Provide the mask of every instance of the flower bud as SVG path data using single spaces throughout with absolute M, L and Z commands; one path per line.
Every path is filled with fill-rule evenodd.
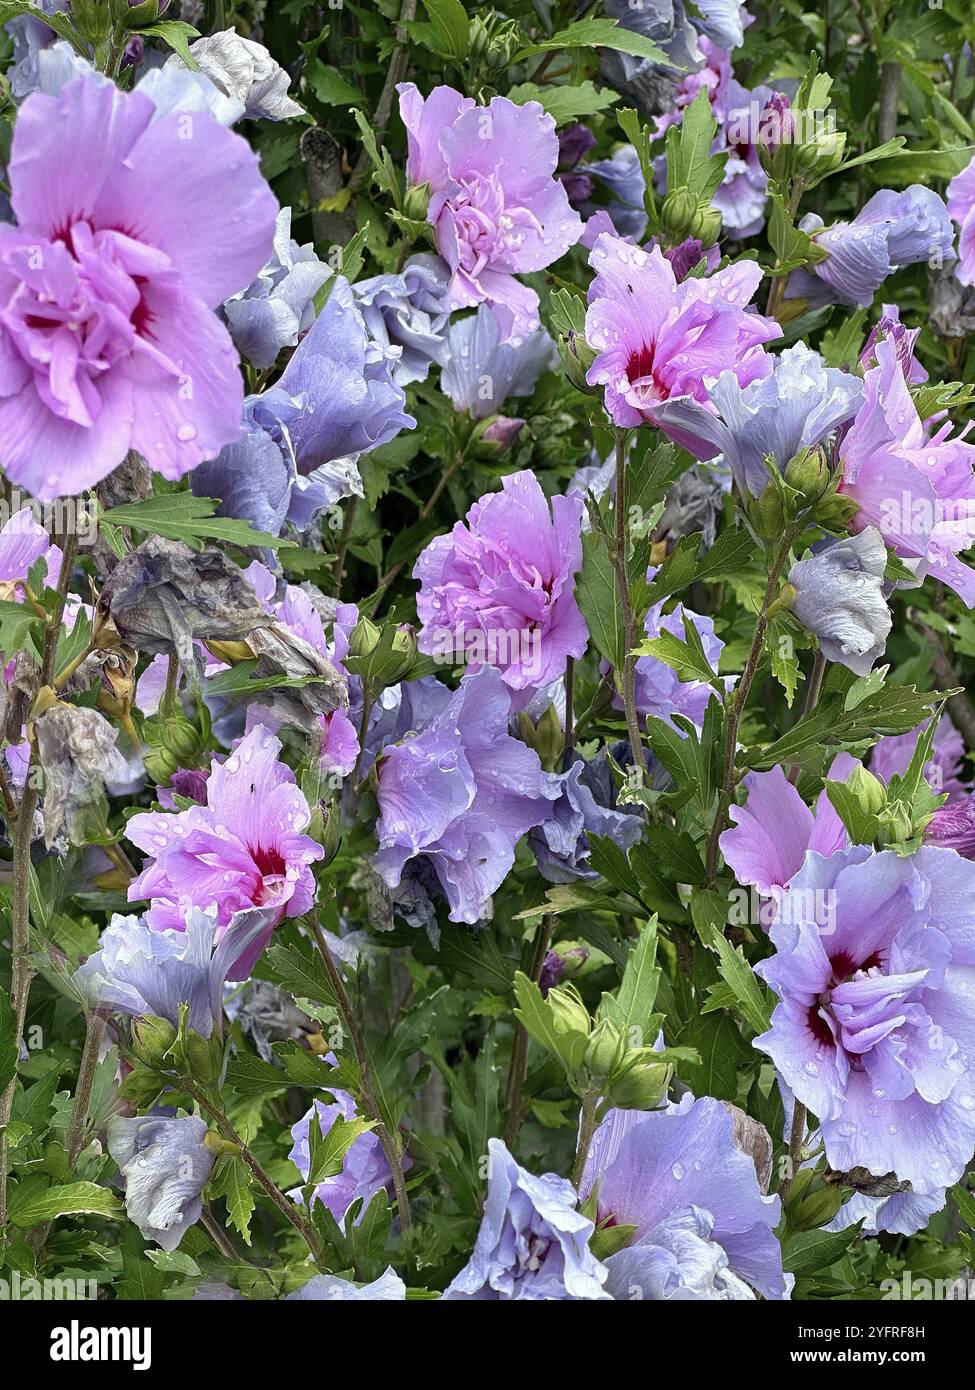
M 194 1030 L 187 1030 L 182 1043 L 183 1061 L 190 1077 L 208 1086 L 219 1079 L 223 1064 L 223 1045 L 216 1032 L 207 1040 Z
M 803 497 L 807 503 L 812 504 L 822 495 L 829 482 L 829 473 L 825 454 L 821 447 L 803 449 L 790 460 L 786 467 L 784 476 L 787 484 Z
M 671 1067 L 667 1064 L 656 1062 L 639 1062 L 612 1080 L 606 1095 L 612 1106 L 622 1109 L 651 1109 L 659 1105 L 665 1096 L 671 1073 Z
M 591 1019 L 589 1013 L 578 992 L 572 985 L 556 987 L 550 990 L 546 999 L 552 1010 L 554 1026 L 559 1033 L 578 1032 L 588 1035 L 591 1029 Z
M 682 241 L 690 235 L 698 235 L 690 230 L 698 211 L 697 201 L 686 188 L 679 188 L 667 194 L 663 202 L 660 215 L 661 225 L 666 232 L 677 241 Z
M 865 812 L 873 816 L 879 815 L 886 805 L 887 795 L 885 786 L 877 777 L 862 766 L 856 766 L 845 780 L 848 790 L 854 795 Z
M 416 659 L 417 645 L 414 629 L 408 624 L 385 624 L 381 627 L 367 617 L 361 617 L 350 637 L 348 655 L 343 662 L 347 670 L 381 687 L 394 685 L 406 676 Z
M 554 703 L 550 703 L 537 722 L 533 724 L 529 716 L 524 711 L 518 714 L 519 731 L 523 742 L 537 753 L 545 771 L 555 771 L 563 752 L 565 737 L 561 722 Z
M 169 1054 L 177 1035 L 176 1030 L 172 1023 L 160 1017 L 150 1015 L 134 1018 L 131 1028 L 132 1048 L 135 1056 L 147 1066 L 157 1069 L 173 1068 L 173 1059 Z
M 423 222 L 427 220 L 428 209 L 431 193 L 430 184 L 424 183 L 408 186 L 404 202 L 404 215 L 411 220 Z
M 689 229 L 691 239 L 698 241 L 705 250 L 714 245 L 720 234 L 722 223 L 722 216 L 718 209 L 707 206 L 699 206 L 690 222 Z
M 785 1213 L 790 1229 L 794 1231 L 813 1230 L 821 1227 L 833 1219 L 843 1202 L 843 1192 L 839 1186 L 826 1183 L 822 1175 L 810 1169 L 801 1169 L 796 1175 L 785 1204 Z
M 595 1081 L 604 1083 L 611 1077 L 617 1068 L 622 1057 L 623 1045 L 618 1029 L 609 1019 L 601 1019 L 591 1033 L 589 1047 L 586 1053 L 585 1066 Z

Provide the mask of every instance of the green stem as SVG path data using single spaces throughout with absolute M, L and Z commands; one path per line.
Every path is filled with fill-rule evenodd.
M 719 838 L 726 825 L 728 811 L 734 790 L 738 730 L 743 712 L 759 664 L 762 644 L 768 621 L 768 611 L 775 598 L 780 576 L 795 535 L 795 528 L 790 528 L 768 572 L 767 582 L 750 649 L 742 675 L 736 687 L 727 721 L 723 776 L 718 805 L 709 835 L 706 856 L 706 887 L 713 888 L 718 875 Z
M 523 1025 L 517 1022 L 506 1089 L 506 1098 L 505 1102 L 507 1117 L 504 1140 L 509 1150 L 513 1149 L 523 1119 L 523 1093 L 526 1074 L 529 1045 L 529 1036 Z M 547 913 L 540 921 L 535 934 L 533 954 L 529 977 L 534 983 L 538 984 L 552 935 L 552 917 Z
M 35 774 L 37 753 L 34 745 L 14 825 L 13 842 L 13 885 L 11 897 L 11 941 L 12 945 L 11 1000 L 15 1017 L 14 1052 L 18 1057 L 23 1036 L 33 971 L 29 957 L 30 919 L 31 848 L 34 815 L 38 802 L 38 779 Z M 61 569 L 56 592 L 57 600 L 47 622 L 37 689 L 51 684 L 67 594 L 78 548 L 77 528 L 69 531 L 63 539 Z M 0 1239 L 5 1238 L 7 1218 L 7 1187 L 9 1156 L 9 1140 L 8 1129 L 15 1095 L 17 1074 L 15 1066 L 14 1074 L 0 1096 Z
M 642 773 L 646 768 L 646 761 L 636 704 L 636 658 L 633 652 L 637 640 L 635 619 L 630 598 L 627 562 L 625 432 L 617 431 L 615 474 L 616 488 L 614 506 L 615 529 L 614 564 L 616 572 L 618 593 L 623 619 L 625 652 L 623 660 L 622 696 L 630 744 L 635 764 Z
M 223 1138 L 237 1147 L 244 1163 L 267 1196 L 299 1234 L 309 1250 L 316 1264 L 324 1271 L 328 1271 L 328 1265 L 314 1229 L 297 1205 L 286 1197 L 269 1176 L 257 1158 L 239 1135 L 217 1099 L 210 1096 L 193 1082 L 183 1079 L 178 1085 L 193 1098 L 212 1119 Z
M 369 1118 L 375 1122 L 375 1129 L 391 1172 L 401 1228 L 404 1232 L 412 1226 L 412 1219 L 399 1146 L 387 1127 L 375 1096 L 365 1043 L 340 973 L 329 950 L 322 927 L 313 913 L 308 919 L 314 938 L 334 992 L 342 1019 L 351 1041 L 359 1073 L 362 1104 Z
M 596 1126 L 596 1113 L 598 1097 L 594 1092 L 587 1091 L 582 1097 L 581 1104 L 579 1137 L 571 1177 L 572 1184 L 578 1190 L 582 1180 Z

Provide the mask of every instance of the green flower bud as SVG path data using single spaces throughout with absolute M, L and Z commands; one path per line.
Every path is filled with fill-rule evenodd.
M 718 209 L 708 206 L 698 208 L 691 220 L 689 231 L 690 236 L 700 241 L 705 249 L 713 245 L 717 240 L 721 230 L 722 222 L 722 216 Z
M 565 737 L 555 704 L 551 703 L 546 709 L 535 725 L 526 713 L 520 712 L 518 716 L 519 731 L 523 742 L 537 753 L 544 769 L 548 771 L 555 771 L 564 749 Z
M 623 1042 L 615 1025 L 608 1018 L 599 1021 L 590 1036 L 590 1041 L 585 1060 L 586 1069 L 596 1081 L 604 1083 L 617 1069 L 623 1053 Z
M 552 1012 L 555 1027 L 558 1032 L 577 1032 L 589 1035 L 592 1026 L 590 1015 L 578 992 L 572 985 L 556 987 L 550 990 L 547 996 L 547 1002 Z
M 811 138 L 795 147 L 794 164 L 797 171 L 822 177 L 834 171 L 843 161 L 847 134 L 836 130 L 831 121 L 821 112 L 807 112 L 804 126 L 816 126 Z
M 214 1034 L 209 1040 L 192 1030 L 187 1030 L 183 1040 L 183 1060 L 190 1077 L 208 1086 L 219 1079 L 223 1063 L 223 1047 L 220 1039 Z
M 358 675 L 380 687 L 393 685 L 404 678 L 416 660 L 417 647 L 414 629 L 408 624 L 395 625 L 387 623 L 381 627 L 368 618 L 364 617 L 359 620 L 350 638 L 349 653 L 343 664 L 350 673 Z
M 679 188 L 666 195 L 661 208 L 660 218 L 663 229 L 677 241 L 683 240 L 691 234 L 691 226 L 699 211 L 697 201 L 686 188 Z
M 863 766 L 857 766 L 845 780 L 847 788 L 854 794 L 866 813 L 874 816 L 879 815 L 886 805 L 887 797 L 885 784 Z
M 821 496 L 828 484 L 829 476 L 825 453 L 820 447 L 803 450 L 792 458 L 786 466 L 784 477 L 787 484 L 803 497 L 805 501 L 811 504 Z
M 172 1068 L 175 1062 L 169 1054 L 177 1035 L 174 1026 L 167 1020 L 151 1015 L 133 1019 L 131 1029 L 132 1049 L 136 1057 L 149 1067 L 159 1069 Z
M 92 45 L 102 45 L 109 37 L 112 27 L 112 6 L 109 0 L 74 0 L 71 9 L 71 18 L 76 29 Z
M 800 1169 L 790 1190 L 785 1205 L 785 1213 L 789 1228 L 793 1231 L 805 1231 L 819 1228 L 833 1219 L 843 1202 L 844 1196 L 841 1186 L 826 1183 L 822 1175 L 808 1169 Z
M 651 1109 L 659 1105 L 665 1096 L 672 1069 L 667 1063 L 640 1062 L 626 1070 L 617 1078 L 612 1079 L 606 1095 L 612 1106 L 623 1109 Z
M 404 215 L 412 221 L 426 222 L 431 192 L 430 184 L 424 183 L 415 185 L 410 185 L 407 189 L 404 201 Z

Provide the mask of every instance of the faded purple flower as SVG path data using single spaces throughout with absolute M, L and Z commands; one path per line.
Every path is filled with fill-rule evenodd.
M 109 1127 L 108 1148 L 124 1179 L 126 1213 L 145 1239 L 155 1241 L 163 1250 L 174 1251 L 186 1232 L 200 1217 L 202 1210 L 201 1193 L 213 1169 L 215 1154 L 206 1146 L 207 1124 L 199 1117 L 171 1118 L 148 1115 L 133 1119 L 112 1118 Z
M 551 883 L 568 883 L 580 878 L 594 878 L 596 874 L 589 864 L 590 848 L 587 835 L 607 836 L 625 852 L 640 839 L 644 821 L 636 808 L 616 809 L 616 792 L 606 751 L 602 750 L 598 756 L 589 763 L 578 757 L 566 772 L 557 775 L 559 794 L 547 817 L 529 833 L 528 842 L 534 853 L 542 876 Z
M 876 661 L 883 656 L 892 625 L 892 618 L 884 593 L 887 552 L 879 531 L 874 527 L 868 527 L 857 535 L 832 542 L 795 563 L 789 573 L 789 582 L 796 590 L 791 609 L 799 622 L 819 638 L 820 648 L 828 660 L 842 664 L 859 676 L 867 675 Z
M 506 398 L 531 396 L 541 374 L 555 368 L 559 358 L 555 344 L 545 329 L 539 328 L 530 334 L 520 346 L 502 340 L 497 320 L 486 306 L 480 306 L 476 313 L 454 321 L 448 331 L 445 365 L 441 377 L 441 388 L 450 398 L 456 410 L 466 412 L 477 421 L 498 413 Z
M 300 246 L 290 238 L 292 209 L 283 207 L 278 213 L 271 256 L 250 285 L 228 300 L 223 307 L 231 336 L 240 354 L 258 368 L 267 369 L 273 366 L 282 348 L 295 346 L 314 321 L 314 296 L 331 274 L 329 267 L 318 259 L 311 244 Z

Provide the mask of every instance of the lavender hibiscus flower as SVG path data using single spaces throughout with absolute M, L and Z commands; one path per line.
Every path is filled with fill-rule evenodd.
M 773 1232 L 779 1220 L 779 1199 L 762 1192 L 753 1158 L 736 1146 L 732 1113 L 720 1100 L 690 1097 L 666 1111 L 611 1110 L 596 1131 L 580 1186 L 583 1200 L 595 1195 L 598 1224 L 635 1226 L 631 1244 L 606 1259 L 606 1291 L 617 1300 L 652 1300 L 753 1301 L 757 1292 L 767 1299 L 788 1299 L 792 1278 L 782 1272 L 781 1249 Z
M 570 206 L 564 186 L 555 176 L 560 151 L 554 121 L 536 101 L 518 105 L 503 97 L 495 97 L 486 108 L 442 85 L 424 99 L 411 82 L 399 85 L 400 111 L 409 136 L 408 178 L 413 185 L 429 184 L 431 196 L 427 214 L 439 250 L 453 274 L 443 306 L 448 311 L 487 302 L 498 316 L 505 338 L 522 339 L 538 326 L 538 295 L 515 279 L 518 274 L 545 269 L 579 240 L 583 223 Z
M 958 557 L 975 541 L 975 446 L 959 438 L 950 439 L 951 421 L 947 421 L 934 433 L 921 421 L 905 378 L 895 341 L 889 336 L 876 344 L 877 366 L 866 372 L 864 402 L 839 447 L 844 476 L 839 490 L 860 505 L 851 525 L 855 531 L 875 525 L 890 549 L 906 560 L 915 561 L 920 578 L 929 573 L 958 593 L 969 608 L 975 606 L 975 570 Z
M 606 1268 L 591 1254 L 588 1243 L 594 1229 L 593 1223 L 576 1210 L 577 1194 L 569 1182 L 552 1173 L 535 1176 L 517 1164 L 500 1139 L 488 1140 L 489 1176 L 483 1219 L 471 1259 L 444 1292 L 444 1300 L 540 1300 L 605 1299 Z
M 966 168 L 952 179 L 947 188 L 947 207 L 950 217 L 959 225 L 958 252 L 958 263 L 955 269 L 956 277 L 965 285 L 975 285 L 975 157 Z
M 925 261 L 939 266 L 953 259 L 953 233 L 944 202 L 935 192 L 920 185 L 913 185 L 899 193 L 885 188 L 873 195 L 851 222 L 841 221 L 826 228 L 819 215 L 808 213 L 798 225 L 829 253 L 825 259 L 790 276 L 786 298 L 804 298 L 814 305 L 839 301 L 854 306 L 870 306 L 877 290 L 892 273 L 901 267 Z
M 878 1177 L 892 1174 L 920 1194 L 931 1194 L 960 1180 L 975 1150 L 975 1030 L 972 1003 L 975 982 L 975 866 L 949 850 L 925 847 L 909 858 L 856 845 L 826 857 L 810 853 L 779 903 L 769 933 L 777 951 L 755 968 L 779 996 L 770 1027 L 754 1044 L 770 1056 L 794 1095 L 818 1118 L 829 1165 L 841 1173 L 859 1167 Z M 814 906 L 826 896 L 831 905 L 828 925 L 818 920 Z
M 657 424 L 678 443 L 684 443 L 681 431 L 672 427 L 660 408 L 663 402 L 684 398 L 707 402 L 706 378 L 716 378 L 731 360 L 736 378 L 742 386 L 771 372 L 773 363 L 762 344 L 780 335 L 777 323 L 746 308 L 761 280 L 761 269 L 752 261 L 739 262 L 702 279 L 690 278 L 678 283 L 673 267 L 657 247 L 648 253 L 606 233 L 599 235 L 589 260 L 597 272 L 589 288 L 586 339 L 597 355 L 585 378 L 590 385 L 605 387 L 605 406 L 615 425 L 628 428 L 644 423 Z
M 204 112 L 157 118 L 151 98 L 79 77 L 54 98 L 36 92 L 23 103 L 16 125 L 8 174 L 17 226 L 0 226 L 0 296 L 5 306 L 0 337 L 5 376 L 0 407 L 0 453 L 9 476 L 43 499 L 80 491 L 105 477 L 133 448 L 167 478 L 177 479 L 237 436 L 243 392 L 232 342 L 212 310 L 253 278 L 269 254 L 277 206 L 246 143 Z M 185 122 L 192 122 L 193 139 L 185 137 Z
M 481 498 L 447 536 L 436 537 L 422 552 L 412 573 L 421 585 L 416 607 L 423 626 L 418 638 L 419 650 L 452 664 L 465 661 L 472 672 L 487 664 L 498 667 L 508 688 L 521 694 L 549 684 L 565 672 L 567 657 L 582 657 L 589 637 L 574 595 L 574 579 L 582 563 L 581 534 L 583 498 L 577 493 L 552 498 L 551 510 L 535 474 L 527 470 L 503 478 L 501 491 Z
M 369 351 L 369 339 L 351 287 L 342 277 L 336 277 L 323 309 L 298 346 L 273 388 L 244 402 L 243 421 L 237 439 L 195 472 L 191 483 L 197 495 L 219 498 L 221 515 L 248 518 L 262 529 L 277 535 L 287 522 L 302 531 L 343 498 L 364 495 L 356 459 L 392 440 L 402 428 L 414 428 L 415 419 L 405 411 L 405 394 L 390 378 L 388 362 Z
M 819 354 L 800 342 L 772 359 L 770 372 L 760 379 L 743 384 L 735 370 L 721 370 L 705 401 L 693 399 L 663 402 L 655 411 L 658 422 L 701 460 L 720 455 L 742 490 L 759 497 L 768 484 L 770 462 L 783 474 L 789 461 L 801 451 L 820 444 L 840 425 L 852 418 L 863 400 L 863 385 L 856 376 L 825 366 Z
M 85 961 L 74 977 L 85 990 L 93 1007 L 108 1007 L 132 1017 L 152 1015 L 178 1026 L 181 1005 L 189 1005 L 188 1026 L 206 1038 L 222 1027 L 222 992 L 229 971 L 240 957 L 273 928 L 277 911 L 272 907 L 259 907 L 237 912 L 221 934 L 215 907 L 205 911 L 192 907 L 187 910 L 184 929 L 151 929 L 139 917 L 115 915 L 99 940 L 99 950 Z
M 260 724 L 243 738 L 224 762 L 213 761 L 206 785 L 207 803 L 175 813 L 142 812 L 129 819 L 125 836 L 149 857 L 144 867 L 129 888 L 129 901 L 151 900 L 144 919 L 151 928 L 184 930 L 189 908 L 215 905 L 221 937 L 238 913 L 254 907 L 271 908 L 271 921 L 261 936 L 230 966 L 228 978 L 245 979 L 275 927 L 284 917 L 299 916 L 313 905 L 315 886 L 310 864 L 323 857 L 323 847 L 303 833 L 312 815 L 290 768 L 278 759 L 281 743 Z
M 392 1191 L 392 1176 L 378 1136 L 371 1130 L 358 1136 L 344 1155 L 340 1173 L 321 1180 L 314 1189 L 312 1201 L 321 1200 L 341 1227 L 351 1204 L 359 1198 L 363 1202 L 355 1223 L 361 1220 L 369 1203 L 378 1191 Z M 349 1092 L 327 1086 L 327 1078 L 323 1082 L 334 1099 L 330 1102 L 316 1100 L 312 1109 L 290 1129 L 294 1142 L 289 1157 L 306 1181 L 310 1170 L 309 1128 L 314 1119 L 325 1137 L 338 1119 L 349 1120 L 359 1117 L 355 1102 Z M 299 1187 L 288 1193 L 294 1201 L 304 1202 L 304 1190 Z M 403 1160 L 404 1171 L 412 1165 L 406 1154 Z M 330 1054 L 326 1060 L 334 1065 L 336 1059 Z
M 450 920 L 474 924 L 490 915 L 490 899 L 513 865 L 515 845 L 522 835 L 544 818 L 557 792 L 534 751 L 507 734 L 511 699 L 496 669 L 484 666 L 477 674 L 465 675 L 458 690 L 439 699 L 439 708 L 416 736 L 384 748 L 379 763 L 377 792 L 380 814 L 376 828 L 379 847 L 373 863 L 388 887 L 398 889 L 411 862 L 422 858 L 449 902 Z

